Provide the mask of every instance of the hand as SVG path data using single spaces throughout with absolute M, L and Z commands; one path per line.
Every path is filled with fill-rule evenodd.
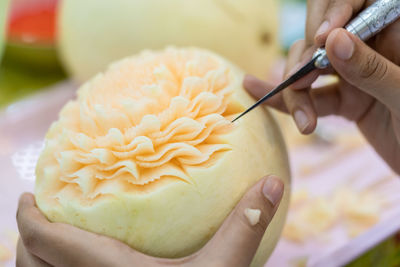
M 400 172 L 400 51 L 397 47 L 400 42 L 400 21 L 395 22 L 366 44 L 353 35 L 342 29 L 337 29 L 344 26 L 353 15 L 370 2 L 362 0 L 332 0 L 328 1 L 314 0 L 308 0 L 308 15 L 306 25 L 306 39 L 297 42 L 291 47 L 285 71 L 285 76 L 292 73 L 309 60 L 316 48 L 324 44 L 330 61 L 339 78 L 339 82 L 333 85 L 310 89 L 311 83 L 315 80 L 319 73 L 314 71 L 271 100 L 267 104 L 293 116 L 299 130 L 304 134 L 308 134 L 314 131 L 318 116 L 339 115 L 356 122 L 361 132 L 380 155 L 399 174 Z M 273 86 L 248 75 L 244 80 L 244 85 L 252 95 L 258 98 L 271 90 Z
M 203 248 L 193 255 L 178 259 L 166 259 L 151 257 L 134 250 L 123 243 L 114 239 L 85 231 L 66 224 L 48 222 L 36 206 L 33 195 L 28 193 L 23 194 L 20 199 L 17 215 L 17 220 L 21 238 L 18 243 L 17 250 L 17 267 L 34 266 L 72 266 L 76 267 L 97 266 L 210 266 L 248 266 L 252 260 L 265 231 L 275 212 L 283 195 L 283 184 L 277 177 L 270 176 L 261 180 L 250 189 L 227 218 L 221 227 L 214 236 Z M 260 221 L 253 227 L 243 213 L 246 208 L 260 209 L 261 213 Z

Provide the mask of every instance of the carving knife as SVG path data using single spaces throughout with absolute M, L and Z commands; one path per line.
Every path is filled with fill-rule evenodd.
M 365 41 L 377 34 L 387 26 L 398 19 L 400 16 L 400 0 L 377 0 L 370 6 L 365 9 L 354 18 L 345 28 L 349 32 L 359 37 L 363 41 Z M 295 73 L 257 101 L 257 102 L 242 113 L 231 122 L 234 122 L 258 106 L 265 101 L 283 90 L 315 69 L 325 69 L 330 65 L 325 48 L 319 48 L 314 54 L 311 60 L 307 63 Z

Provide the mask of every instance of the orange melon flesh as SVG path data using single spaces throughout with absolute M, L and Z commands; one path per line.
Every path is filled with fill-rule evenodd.
M 284 145 L 277 127 L 268 112 L 260 107 L 236 124 L 230 122 L 236 115 L 254 102 L 242 87 L 243 72 L 224 59 L 208 51 L 192 48 L 183 49 L 169 48 L 158 52 L 147 51 L 115 63 L 103 74 L 99 74 L 79 89 L 77 99 L 68 103 L 61 112 L 58 120 L 51 127 L 46 137 L 46 145 L 37 165 L 37 176 L 35 194 L 39 207 L 50 221 L 69 223 L 83 229 L 117 238 L 138 250 L 157 257 L 181 257 L 197 251 L 209 240 L 242 196 L 254 183 L 265 175 L 271 173 L 281 176 L 289 190 L 289 178 L 287 158 Z M 261 264 L 272 250 L 279 236 L 287 209 L 288 192 L 285 192 L 284 199 L 276 217 L 269 228 L 254 264 Z

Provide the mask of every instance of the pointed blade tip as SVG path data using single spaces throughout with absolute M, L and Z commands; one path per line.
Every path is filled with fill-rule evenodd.
M 233 123 L 239 119 L 242 115 L 239 115 L 239 116 L 232 120 L 231 123 Z

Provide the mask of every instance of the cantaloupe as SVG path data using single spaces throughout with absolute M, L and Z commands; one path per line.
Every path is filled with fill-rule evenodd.
M 278 0 L 201 0 L 197 1 L 179 0 L 84 0 L 62 0 L 59 9 L 59 48 L 64 64 L 71 75 L 78 81 L 84 81 L 101 71 L 111 62 L 139 52 L 144 49 L 162 49 L 168 45 L 185 46 L 195 46 L 208 49 L 222 55 L 238 65 L 247 72 L 264 77 L 279 52 L 278 37 Z
M 174 258 L 188 255 L 200 249 L 213 235 L 246 191 L 258 180 L 268 174 L 279 175 L 286 185 L 283 199 L 277 212 L 265 235 L 254 262 L 255 267 L 263 264 L 273 249 L 279 237 L 288 207 L 289 169 L 285 147 L 278 128 L 268 111 L 260 107 L 233 124 L 231 120 L 255 101 L 242 88 L 244 72 L 221 57 L 209 51 L 192 48 L 181 49 L 169 48 L 162 51 L 146 51 L 113 64 L 108 69 L 83 85 L 78 91 L 78 97 L 63 108 L 58 119 L 51 127 L 46 136 L 46 144 L 38 162 L 36 172 L 37 177 L 35 193 L 38 206 L 50 221 L 68 223 L 86 230 L 106 235 L 121 240 L 135 249 L 153 256 Z

